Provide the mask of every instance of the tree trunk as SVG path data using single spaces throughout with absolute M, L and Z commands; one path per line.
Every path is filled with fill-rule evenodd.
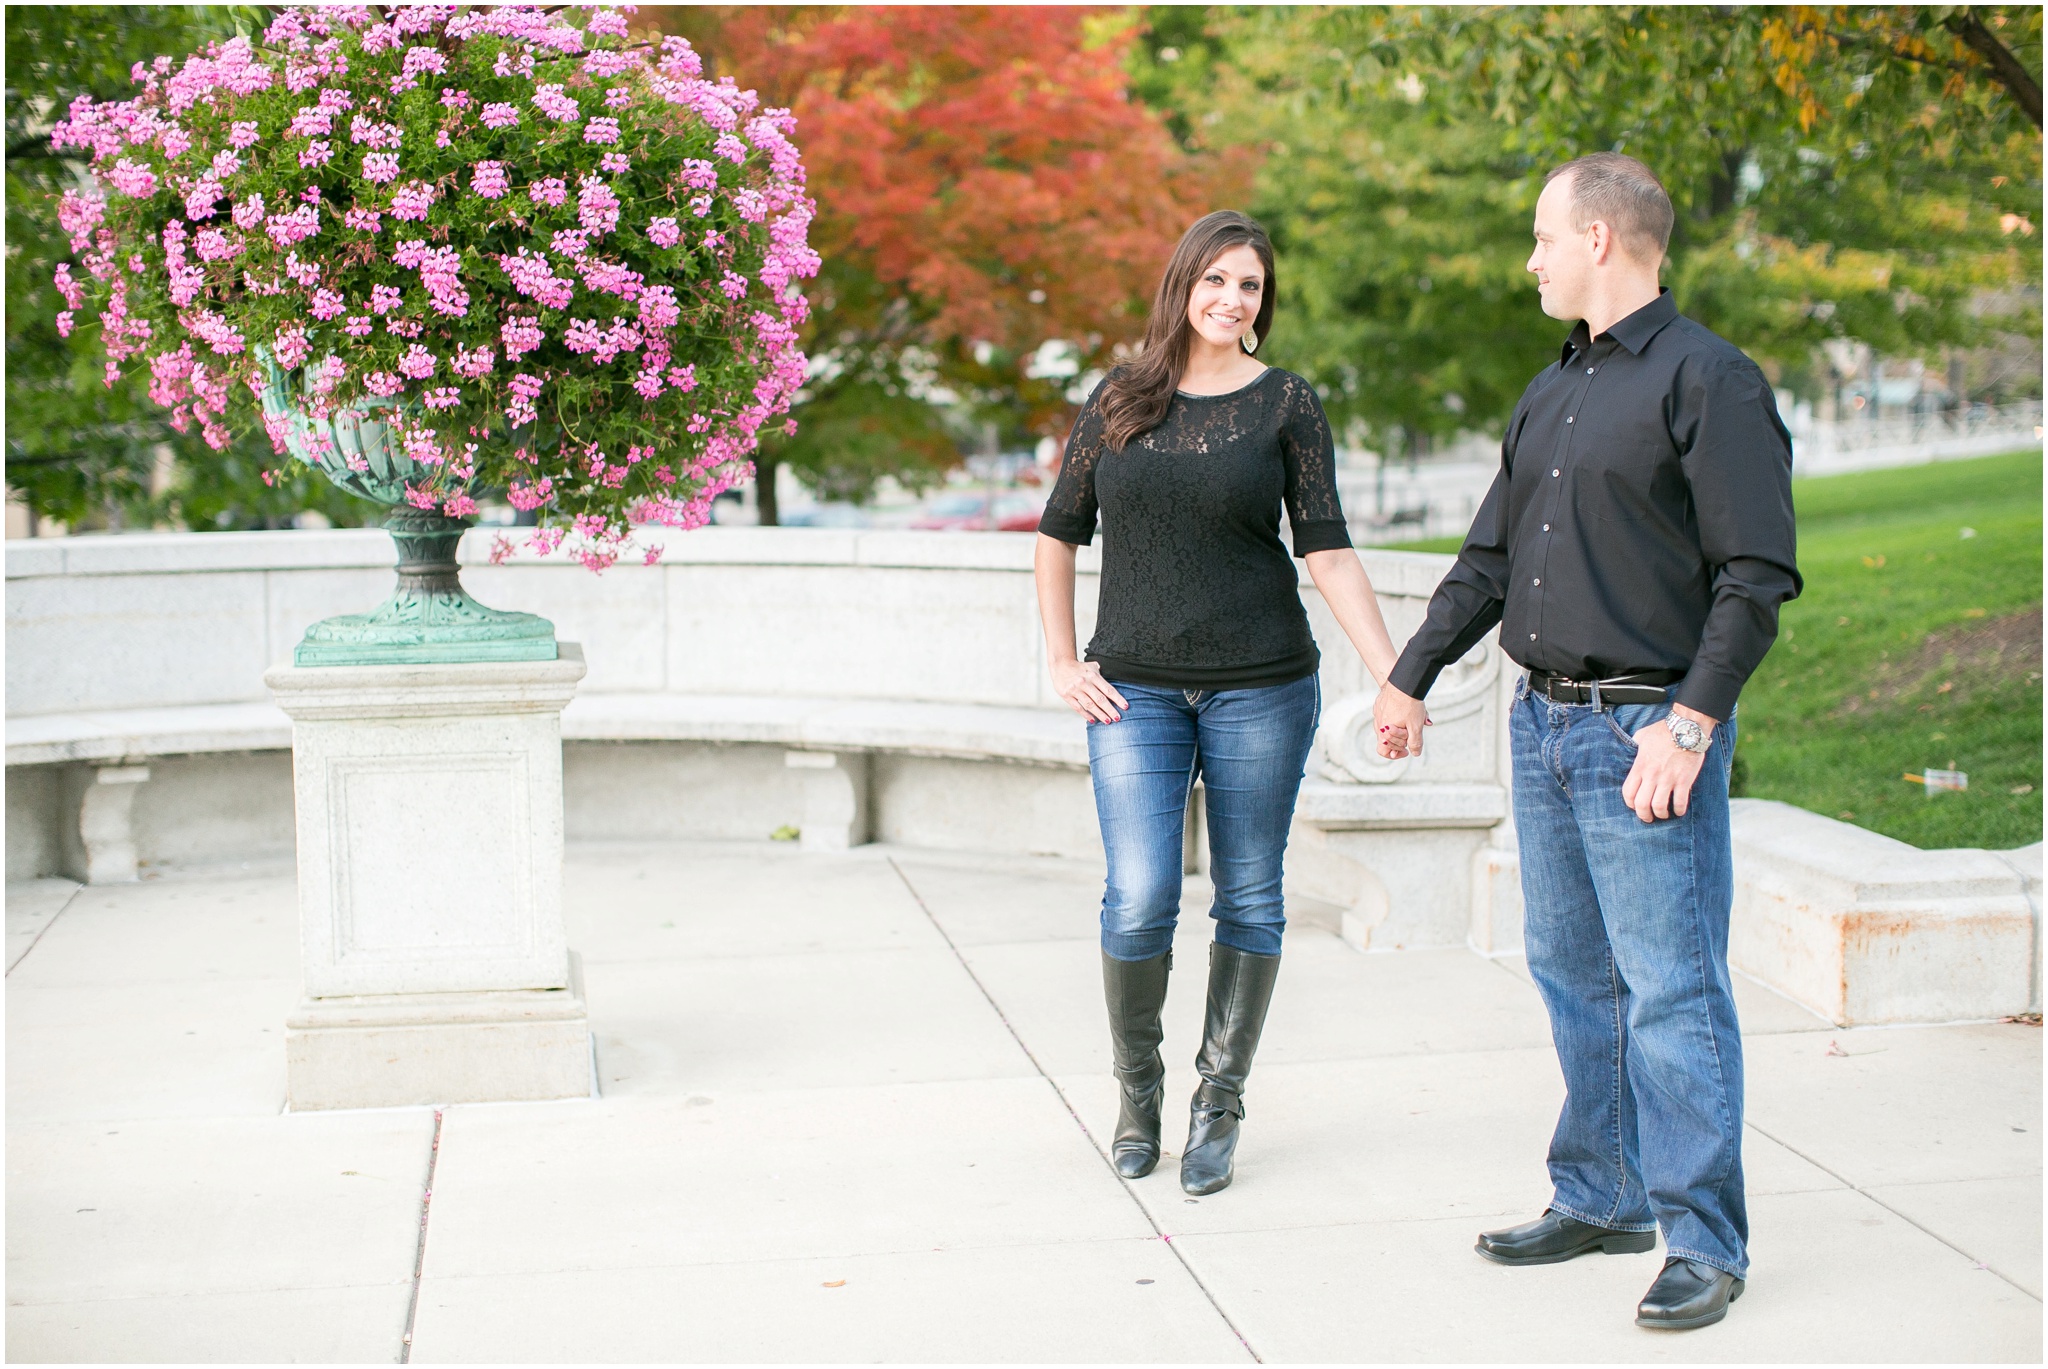
M 1961 40 L 1986 59 L 1996 80 L 2005 86 L 2038 129 L 2042 127 L 2042 102 L 2040 84 L 2028 69 L 1984 24 L 1977 16 L 1967 10 L 1944 19 L 1944 25 Z
M 755 457 L 758 522 L 760 526 L 778 526 L 779 514 L 776 492 L 779 461 L 758 452 Z

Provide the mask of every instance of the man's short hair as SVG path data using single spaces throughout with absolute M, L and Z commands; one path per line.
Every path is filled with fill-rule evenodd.
M 1674 220 L 1672 202 L 1655 173 L 1641 161 L 1618 152 L 1597 152 L 1575 159 L 1549 172 L 1545 186 L 1563 176 L 1571 175 L 1569 190 L 1574 229 L 1583 230 L 1596 220 L 1606 222 L 1620 245 L 1633 257 L 1660 264 L 1666 252 Z

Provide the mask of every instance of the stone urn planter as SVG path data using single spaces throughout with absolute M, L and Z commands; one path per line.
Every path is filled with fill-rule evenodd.
M 534 614 L 491 609 L 467 595 L 460 583 L 456 549 L 473 520 L 407 504 L 407 485 L 420 486 L 432 473 L 403 453 L 391 425 L 377 417 L 395 407 L 394 401 L 365 398 L 325 419 L 312 417 L 298 401 L 288 377 L 266 353 L 260 359 L 266 371 L 261 401 L 267 419 L 282 420 L 290 453 L 316 467 L 344 491 L 391 509 L 383 525 L 397 543 L 396 584 L 390 597 L 370 612 L 333 617 L 315 623 L 294 650 L 294 665 L 307 666 L 555 660 L 559 651 L 551 622 Z

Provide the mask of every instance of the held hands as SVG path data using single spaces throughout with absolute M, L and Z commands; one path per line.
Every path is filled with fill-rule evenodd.
M 1419 756 L 1422 751 L 1423 729 L 1431 724 L 1424 704 L 1388 683 L 1381 687 L 1374 704 L 1374 721 L 1377 733 L 1379 755 L 1385 759 L 1399 759 L 1409 755 Z
M 1049 672 L 1056 692 L 1076 711 L 1091 722 L 1110 724 L 1117 722 L 1128 707 L 1127 701 L 1101 674 L 1099 664 L 1070 659 L 1052 661 Z
M 1632 734 L 1638 748 L 1636 758 L 1621 790 L 1624 802 L 1644 824 L 1686 814 L 1691 790 L 1706 757 L 1679 747 L 1661 718 Z M 1710 733 L 1717 721 L 1684 706 L 1674 706 L 1673 713 L 1696 721 Z

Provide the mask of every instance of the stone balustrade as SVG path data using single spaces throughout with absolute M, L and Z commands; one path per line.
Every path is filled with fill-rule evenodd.
M 567 561 L 488 564 L 489 530 L 465 540 L 464 583 L 483 603 L 541 613 L 587 654 L 588 676 L 562 716 L 565 832 L 573 839 L 761 838 L 794 829 L 808 848 L 835 849 L 874 839 L 953 849 L 1099 856 L 1082 723 L 1051 692 L 1036 612 L 1029 534 L 710 528 L 671 536 L 661 565 L 620 564 L 598 577 Z M 8 877 L 64 872 L 97 881 L 133 878 L 138 868 L 287 855 L 294 849 L 290 725 L 262 683 L 315 619 L 370 607 L 389 590 L 393 544 L 381 530 L 87 537 L 7 544 Z M 1382 763 L 1372 749 L 1372 684 L 1303 570 L 1300 591 L 1322 651 L 1323 718 L 1290 849 L 1290 887 L 1343 908 L 1343 935 L 1361 951 L 1464 944 L 1490 955 L 1520 950 L 1520 909 L 1505 724 L 1515 670 L 1489 639 L 1444 674 L 1430 701 L 1435 724 L 1423 758 Z M 1995 931 L 1930 911 L 1895 928 L 1889 965 L 1841 952 L 1860 892 L 1820 880 L 1795 896 L 1766 825 L 1738 823 L 1737 966 L 1842 1022 L 1991 1016 L 2038 1006 L 2038 849 L 1996 857 L 2015 873 Z M 1371 550 L 1362 555 L 1397 641 L 1415 629 L 1450 557 Z M 1815 861 L 1873 835 L 1806 813 Z M 1091 633 L 1098 558 L 1080 553 L 1079 632 Z M 1983 853 L 1916 853 L 1937 865 Z

